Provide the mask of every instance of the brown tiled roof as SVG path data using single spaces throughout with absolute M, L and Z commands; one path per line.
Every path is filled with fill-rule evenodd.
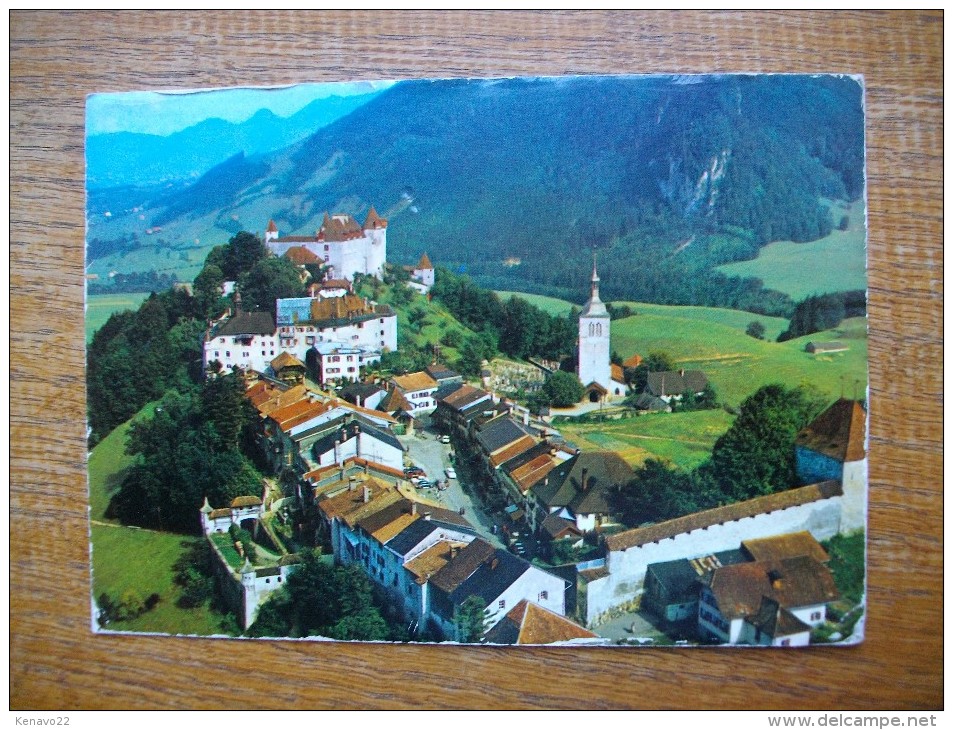
M 398 534 L 410 524 L 420 518 L 420 514 L 413 509 L 413 501 L 406 499 L 401 499 L 374 513 L 357 521 L 356 526 L 368 533 L 382 544 Z
M 443 401 L 447 406 L 459 410 L 489 394 L 481 389 L 468 385 L 463 385 L 458 389 L 446 396 Z
M 522 437 L 502 450 L 491 456 L 489 460 L 492 466 L 496 467 L 534 447 L 537 442 L 532 436 L 527 435 Z
M 487 643 L 509 643 L 523 645 L 541 645 L 580 639 L 600 638 L 597 635 L 566 618 L 525 599 L 517 604 L 503 619 L 487 633 L 486 639 Z M 512 635 L 512 628 L 516 629 L 515 641 L 507 641 L 505 635 Z
M 270 413 L 268 417 L 277 423 L 282 430 L 287 430 L 327 411 L 329 407 L 323 403 L 314 403 L 309 400 L 303 399 L 283 408 L 278 409 Z
M 623 362 L 623 367 L 628 368 L 634 368 L 639 366 L 642 361 L 642 357 L 638 354 L 634 354 Z
M 283 351 L 270 362 L 270 365 L 273 371 L 277 372 L 281 369 L 287 367 L 293 367 L 306 368 L 305 364 L 300 361 L 297 357 L 287 351 Z
M 776 601 L 767 597 L 762 597 L 762 602 L 758 612 L 753 616 L 747 618 L 748 622 L 769 636 L 775 638 L 797 634 L 809 631 L 811 627 L 799 619 L 787 609 L 783 607 Z
M 840 461 L 857 461 L 865 458 L 866 413 L 859 402 L 841 398 L 817 417 L 814 421 L 799 432 L 795 440 L 796 445 L 836 459 Z
M 392 487 L 382 485 L 370 476 L 357 488 L 353 490 L 347 490 L 337 495 L 320 500 L 317 504 L 318 509 L 329 519 L 339 518 L 349 526 L 353 526 L 358 521 L 385 508 L 394 503 L 404 499 L 398 490 Z M 370 497 L 368 501 L 364 502 L 364 484 L 370 488 Z
M 323 290 L 334 289 L 345 289 L 349 291 L 351 290 L 351 282 L 345 279 L 329 279 L 314 285 Z
M 398 388 L 392 386 L 387 393 L 382 399 L 378 405 L 381 410 L 386 412 L 391 413 L 401 410 L 408 412 L 413 408 Z
M 518 485 L 522 492 L 526 492 L 536 483 L 543 479 L 558 463 L 549 453 L 545 453 L 538 456 L 509 473 L 511 478 Z
M 317 237 L 313 236 L 310 236 L 293 235 L 289 236 L 283 236 L 275 240 L 279 243 L 314 243 Z
M 387 220 L 380 217 L 373 206 L 371 206 L 367 216 L 363 227 L 365 230 L 381 228 L 387 228 Z
M 269 312 L 243 312 L 239 311 L 214 331 L 213 336 L 254 335 L 274 335 L 276 330 L 273 315 Z
M 581 533 L 574 523 L 569 521 L 555 513 L 550 513 L 543 521 L 539 528 L 548 535 L 552 539 L 559 539 L 564 536 L 568 532 L 575 533 L 576 536 L 581 536 Z
M 413 559 L 407 562 L 404 567 L 416 577 L 416 582 L 421 584 L 425 582 L 434 574 L 440 571 L 451 559 L 455 554 L 454 549 L 459 550 L 465 547 L 465 543 L 439 541 Z
M 426 252 L 424 252 L 415 268 L 419 270 L 432 269 L 434 268 Z
M 274 393 L 272 397 L 255 403 L 256 408 L 262 416 L 267 416 L 275 411 L 297 402 L 307 399 L 309 391 L 305 386 L 299 384 L 287 390 Z
M 262 403 L 270 400 L 280 394 L 288 391 L 289 387 L 285 384 L 280 385 L 265 381 L 259 381 L 246 390 L 245 397 L 256 407 Z
M 284 257 L 293 263 L 300 266 L 308 264 L 318 263 L 320 260 L 317 255 L 304 246 L 292 246 L 285 252 Z
M 623 382 L 624 378 L 623 370 L 621 366 L 615 364 L 611 364 L 610 367 L 611 378 L 618 382 Z
M 606 537 L 605 543 L 610 552 L 620 551 L 669 538 L 695 530 L 772 512 L 842 495 L 841 482 L 832 480 L 787 490 L 729 505 L 706 510 L 645 527 L 637 528 Z
M 719 610 L 726 619 L 754 616 L 761 610 L 763 596 L 775 600 L 782 607 L 793 608 L 826 603 L 837 600 L 839 595 L 830 572 L 826 567 L 807 555 L 778 561 L 746 562 L 721 567 L 706 575 L 703 579 L 715 596 Z
M 418 371 L 404 375 L 392 377 L 392 382 L 405 393 L 413 392 L 428 389 L 434 389 L 438 387 L 438 383 L 430 375 L 423 371 Z
M 250 496 L 240 496 L 233 499 L 230 506 L 233 508 L 237 508 L 255 506 L 259 506 L 262 504 L 262 500 L 258 497 L 248 495 Z
M 645 392 L 655 396 L 680 396 L 687 392 L 696 393 L 701 392 L 706 388 L 708 383 L 707 378 L 701 370 L 677 370 L 679 371 L 655 372 L 649 372 L 647 376 L 647 383 Z
M 278 232 L 278 228 L 274 220 L 270 219 L 267 226 L 266 231 L 270 233 L 274 232 Z
M 209 514 L 209 519 L 214 519 L 222 517 L 231 517 L 231 508 L 219 508 L 217 509 L 213 509 Z
M 464 548 L 442 569 L 431 577 L 431 584 L 447 593 L 451 593 L 474 573 L 484 562 L 495 555 L 496 549 L 489 543 L 481 539 L 475 539 Z
M 822 563 L 828 563 L 829 556 L 809 531 L 801 531 L 795 533 L 791 533 L 764 538 L 744 540 L 741 544 L 744 551 L 748 553 L 752 560 L 759 561 L 778 560 L 805 555 L 809 556 Z
M 340 297 L 316 298 L 311 300 L 310 309 L 310 321 L 315 322 L 353 318 L 375 314 L 375 307 L 363 298 L 355 295 L 347 294 Z
M 332 242 L 339 241 L 350 240 L 363 237 L 363 229 L 351 215 L 347 214 L 336 214 L 332 216 L 325 212 L 323 221 L 321 227 L 318 232 L 318 236 L 324 240 Z
M 375 462 L 359 457 L 352 457 L 345 462 L 352 462 L 357 465 L 362 467 L 366 466 L 370 470 L 377 472 L 391 475 L 403 479 L 405 475 L 401 470 L 390 467 L 386 465 Z

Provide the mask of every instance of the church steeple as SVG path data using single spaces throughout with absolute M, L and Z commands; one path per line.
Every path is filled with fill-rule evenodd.
M 590 298 L 580 315 L 584 317 L 608 317 L 608 311 L 599 296 L 599 285 L 600 279 L 597 272 L 597 266 L 596 255 L 594 251 L 593 256 L 593 268 L 591 280 L 591 289 Z

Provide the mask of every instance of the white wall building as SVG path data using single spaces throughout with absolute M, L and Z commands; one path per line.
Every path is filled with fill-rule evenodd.
M 386 260 L 386 238 L 387 220 L 380 217 L 372 206 L 362 227 L 350 214 L 325 214 L 322 224 L 314 236 L 280 236 L 278 228 L 274 221 L 269 221 L 265 236 L 265 243 L 274 254 L 280 256 L 293 246 L 302 246 L 317 256 L 320 261 L 331 268 L 331 277 L 353 281 L 355 273 L 365 273 L 382 279 Z
M 599 279 L 594 261 L 591 283 L 591 296 L 579 317 L 578 356 L 577 373 L 582 384 L 586 386 L 589 399 L 595 402 L 603 398 L 615 398 L 625 394 L 627 385 L 612 378 L 610 335 L 610 316 L 606 307 L 599 297 Z M 590 388 L 594 384 L 600 388 Z

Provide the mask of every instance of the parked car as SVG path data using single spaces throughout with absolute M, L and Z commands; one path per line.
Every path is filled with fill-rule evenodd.
M 456 479 L 457 477 L 454 467 L 448 467 L 444 470 L 448 479 Z
M 440 438 L 440 442 L 443 444 L 449 444 L 450 442 L 450 436 L 448 435 L 442 435 Z
M 421 478 L 416 482 L 417 488 L 428 489 L 433 487 L 433 483 L 427 479 Z

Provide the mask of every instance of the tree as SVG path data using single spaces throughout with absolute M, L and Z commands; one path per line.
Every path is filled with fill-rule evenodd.
M 733 502 L 788 489 L 796 484 L 794 441 L 797 433 L 822 409 L 823 403 L 815 393 L 805 388 L 786 388 L 777 384 L 763 387 L 743 402 L 735 422 L 715 443 L 710 460 L 699 468 L 699 477 L 706 481 L 706 486 L 721 493 L 725 502 Z
M 633 369 L 631 384 L 635 393 L 641 393 L 646 387 L 649 372 L 668 372 L 676 370 L 676 365 L 673 359 L 668 353 L 661 351 L 654 351 L 649 353 L 637 367 Z
M 764 325 L 759 321 L 753 321 L 746 327 L 746 334 L 749 336 L 759 340 L 764 339 L 765 329 Z
M 241 292 L 243 308 L 250 311 L 256 308 L 275 314 L 276 299 L 296 297 L 302 295 L 302 285 L 297 267 L 285 257 L 270 257 L 256 262 L 248 272 L 239 278 L 239 287 Z
M 551 405 L 558 408 L 572 406 L 581 401 L 585 393 L 585 388 L 576 374 L 560 370 L 552 373 L 547 379 L 541 390 Z
M 479 643 L 483 638 L 485 632 L 486 616 L 486 603 L 484 599 L 478 596 L 470 596 L 455 608 L 453 621 L 456 632 L 457 640 L 462 643 Z
M 247 273 L 259 262 L 269 257 L 269 251 L 259 238 L 250 233 L 242 231 L 233 236 L 225 247 L 219 264 L 217 255 L 212 262 L 219 266 L 225 279 L 237 281 L 242 275 Z
M 220 267 L 214 264 L 207 263 L 193 282 L 193 292 L 203 313 L 206 318 L 212 318 L 219 314 L 223 311 L 222 302 L 222 286 L 225 280 L 224 275 Z

